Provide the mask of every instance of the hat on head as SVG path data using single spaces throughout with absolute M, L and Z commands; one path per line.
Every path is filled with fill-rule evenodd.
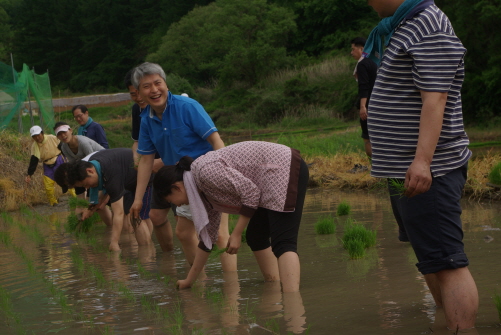
M 72 128 L 68 125 L 62 125 L 57 128 L 56 129 L 55 131 L 56 137 L 58 133 L 63 131 L 66 132 Z
M 42 128 L 39 126 L 33 126 L 32 128 L 31 126 L 30 132 L 30 136 L 34 136 L 38 135 L 43 132 Z

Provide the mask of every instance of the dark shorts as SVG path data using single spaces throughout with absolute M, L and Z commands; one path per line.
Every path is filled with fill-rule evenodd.
M 290 251 L 297 253 L 297 241 L 299 228 L 309 176 L 308 168 L 303 160 L 301 163 L 298 185 L 298 193 L 294 212 L 279 212 L 259 207 L 250 220 L 247 228 L 246 235 L 247 243 L 252 251 L 256 251 L 263 250 L 271 246 L 274 254 L 278 259 L 284 253 Z
M 460 218 L 461 212 L 460 200 L 467 175 L 467 164 L 442 176 L 434 178 L 429 191 L 411 198 L 403 197 L 389 184 L 389 188 L 393 211 L 398 216 L 417 257 L 418 261 L 416 265 L 422 274 L 429 274 L 448 269 L 455 269 L 468 266 L 469 262 L 464 252 L 462 223 Z
M 369 139 L 369 134 L 368 130 L 367 119 L 365 120 L 359 119 L 362 131 L 362 133 L 361 137 L 364 139 L 370 140 Z
M 139 214 L 141 219 L 144 220 L 149 219 L 149 212 L 151 207 L 152 193 L 152 186 L 148 186 L 143 197 L 143 201 L 141 210 Z M 123 195 L 124 215 L 128 215 L 135 198 L 135 193 L 126 190 L 124 196 Z

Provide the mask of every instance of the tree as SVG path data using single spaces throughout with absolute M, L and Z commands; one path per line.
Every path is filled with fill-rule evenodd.
M 294 32 L 296 27 L 292 11 L 275 5 L 270 5 L 264 0 L 218 0 L 208 6 L 196 8 L 170 27 L 161 44 L 158 51 L 148 56 L 147 60 L 160 63 L 167 72 L 173 72 L 193 80 L 198 83 L 206 83 L 217 78 L 223 86 L 228 86 L 237 81 L 244 82 L 248 85 L 253 85 L 266 74 L 283 66 L 287 63 L 286 49 L 290 34 Z
M 501 48 L 501 36 L 499 32 L 499 17 L 501 17 L 501 0 L 458 0 L 454 1 L 436 0 L 437 4 L 449 17 L 458 36 L 466 48 L 465 65 L 466 75 L 462 90 L 463 112 L 467 122 L 486 125 L 493 124 L 493 118 L 501 119 L 501 56 L 499 52 Z M 475 24 L 471 24 L 471 17 L 475 18 Z
M 354 38 L 358 36 L 367 37 L 372 30 L 380 20 L 372 8 L 368 6 L 366 1 L 358 0 L 298 0 L 294 1 L 286 0 L 274 0 L 274 2 L 292 9 L 296 15 L 297 30 L 295 34 L 292 38 L 292 43 L 289 49 L 292 52 L 306 51 L 309 55 L 318 55 L 334 49 L 346 50 L 349 46 L 349 42 Z

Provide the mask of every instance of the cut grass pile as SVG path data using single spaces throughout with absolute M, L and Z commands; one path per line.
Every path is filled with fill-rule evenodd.
M 321 235 L 334 234 L 336 229 L 335 220 L 336 219 L 331 216 L 322 216 L 315 224 L 315 230 L 317 234 Z
M 349 252 L 350 258 L 355 259 L 364 257 L 365 253 L 365 249 L 374 246 L 376 243 L 376 232 L 369 230 L 362 225 L 357 223 L 353 219 L 348 219 L 346 223 L 346 227 L 342 240 L 344 248 Z

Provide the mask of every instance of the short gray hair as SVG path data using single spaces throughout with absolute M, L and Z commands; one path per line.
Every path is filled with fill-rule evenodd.
M 166 81 L 166 76 L 164 71 L 161 66 L 155 63 L 145 62 L 135 68 L 134 68 L 132 76 L 132 82 L 133 86 L 137 89 L 139 89 L 139 84 L 141 79 L 148 75 L 152 75 L 157 74 L 165 81 Z

